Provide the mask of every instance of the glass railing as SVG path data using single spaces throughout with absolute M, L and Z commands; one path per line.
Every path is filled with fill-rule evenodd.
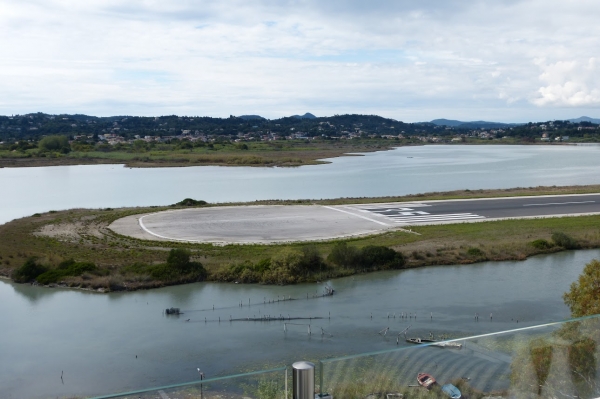
M 474 399 L 493 398 L 600 398 L 600 315 L 566 321 L 513 329 L 505 331 L 449 340 L 438 340 L 413 332 L 405 335 L 386 330 L 390 343 L 398 345 L 395 349 L 321 360 L 315 365 L 315 397 L 343 399 L 357 398 L 368 399 L 459 397 Z M 292 398 L 292 366 L 239 375 L 201 380 L 188 383 L 99 397 L 93 399 L 124 398 L 220 398 L 283 399 Z
M 103 396 L 92 398 L 97 399 L 119 398 L 126 399 L 222 399 L 245 398 L 284 399 L 291 398 L 291 392 L 288 388 L 287 366 L 273 369 L 216 378 L 202 379 L 200 373 L 198 381 L 183 383 Z
M 568 321 L 515 329 L 507 331 L 445 341 L 426 342 L 429 337 L 400 336 L 398 342 L 414 344 L 397 349 L 324 360 L 320 361 L 317 369 L 316 386 L 317 392 L 327 393 L 335 398 L 366 398 L 371 399 L 453 397 L 483 398 L 499 397 L 522 398 L 595 398 L 600 397 L 598 359 L 600 352 L 600 317 L 595 316 Z

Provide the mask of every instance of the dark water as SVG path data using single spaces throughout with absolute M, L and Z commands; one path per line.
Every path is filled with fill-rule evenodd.
M 75 208 L 96 208 L 130 206 L 169 205 L 188 197 L 214 202 L 251 201 L 265 199 L 313 199 L 347 197 L 366 197 L 409 194 L 460 189 L 473 189 L 527 187 L 542 185 L 579 185 L 600 183 L 600 146 L 497 146 L 432 145 L 399 148 L 392 150 L 332 159 L 330 164 L 306 166 L 295 168 L 214 167 L 129 169 L 118 165 L 70 166 L 35 168 L 0 168 L 0 181 L 3 187 L 11 187 L 0 195 L 0 223 L 39 212 Z
M 337 291 L 334 296 L 306 299 L 307 294 L 321 293 L 324 285 L 272 286 L 201 283 L 130 293 L 99 294 L 60 289 L 50 289 L 0 282 L 0 385 L 2 398 L 41 398 L 72 395 L 93 395 L 194 380 L 199 366 L 209 377 L 290 364 L 299 359 L 317 359 L 396 348 L 396 334 L 411 324 L 411 334 L 423 336 L 431 332 L 453 336 L 466 336 L 565 319 L 569 313 L 561 298 L 589 260 L 600 257 L 600 250 L 569 252 L 537 257 L 521 262 L 503 262 L 472 265 L 429 267 L 404 271 L 384 272 L 329 281 Z M 265 315 L 291 317 L 323 317 L 323 319 L 292 321 L 284 334 L 282 321 L 260 322 L 229 322 L 229 318 L 259 317 Z M 173 317 L 162 315 L 162 309 L 179 306 L 186 314 Z M 285 295 L 297 300 L 263 304 L 264 300 L 282 299 Z M 417 319 L 399 319 L 400 312 L 417 314 Z M 391 327 L 386 338 L 377 333 L 385 327 Z M 332 336 L 321 337 L 321 327 Z M 474 313 L 480 313 L 480 322 L 474 322 Z M 64 370 L 64 386 L 59 378 Z M 310 322 L 312 335 L 307 335 Z

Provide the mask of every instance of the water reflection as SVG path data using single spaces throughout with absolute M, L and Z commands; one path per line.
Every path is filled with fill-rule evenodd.
M 442 335 L 460 337 L 505 330 L 564 319 L 569 313 L 561 297 L 591 259 L 600 257 L 599 249 L 540 256 L 520 262 L 489 262 L 473 265 L 439 266 L 346 277 L 329 282 L 337 291 L 333 297 L 305 298 L 322 291 L 324 284 L 307 284 L 291 286 L 275 286 L 199 283 L 128 293 L 101 294 L 63 289 L 52 289 L 0 282 L 0 312 L 3 316 L 2 339 L 4 343 L 0 365 L 0 384 L 11 397 L 45 398 L 49 396 L 92 395 L 149 386 L 181 382 L 194 378 L 200 363 L 204 372 L 212 376 L 287 364 L 299 359 L 319 359 L 363 352 L 396 348 L 396 335 L 409 326 L 413 336 Z M 284 330 L 283 321 L 252 321 L 246 319 L 266 316 L 309 317 Z M 69 385 L 54 385 L 57 366 L 69 375 Z M 163 316 L 164 308 L 180 307 L 186 313 L 181 317 Z M 34 382 L 18 383 L 25 375 L 37 375 Z M 383 336 L 377 333 L 388 326 L 390 334 Z M 320 335 L 321 328 L 332 336 Z M 314 334 L 307 333 L 309 323 Z M 290 296 L 296 300 L 281 300 Z
M 23 284 L 11 283 L 6 285 L 15 292 L 14 293 L 18 294 L 27 300 L 30 304 L 35 304 L 39 302 L 44 299 L 51 297 L 62 291 L 65 291 L 65 289 L 57 288 L 47 288 L 34 286 L 30 284 Z

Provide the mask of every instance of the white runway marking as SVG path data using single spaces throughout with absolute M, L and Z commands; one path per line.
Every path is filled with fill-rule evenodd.
M 141 217 L 140 217 L 138 222 L 140 227 L 147 233 L 156 237 L 168 240 L 180 241 L 199 242 L 201 241 L 194 240 L 178 239 L 160 235 L 153 232 L 147 228 L 146 227 L 142 221 L 144 217 L 148 216 L 150 215 L 145 215 Z
M 337 208 L 326 206 L 322 206 L 325 208 L 337 211 L 344 213 L 360 218 L 374 222 L 381 225 L 388 226 L 390 226 L 389 225 L 383 222 L 379 221 L 363 216 Z
M 447 221 L 455 221 L 477 219 L 484 219 L 486 217 L 471 213 L 438 214 L 433 214 L 424 211 L 420 211 L 407 207 L 398 207 L 384 206 L 382 207 L 374 207 L 366 208 L 368 211 L 379 215 L 393 221 L 394 223 L 407 225 L 421 223 Z
M 486 217 L 470 213 L 463 213 L 461 214 L 443 214 L 420 216 L 388 216 L 388 218 L 393 219 L 397 223 L 405 224 L 418 223 L 428 222 L 445 221 L 455 221 L 471 219 L 484 219 Z
M 571 202 L 553 203 L 534 204 L 525 204 L 522 206 L 541 206 L 554 205 L 573 204 L 596 203 L 595 202 L 597 201 L 582 201 L 578 202 Z

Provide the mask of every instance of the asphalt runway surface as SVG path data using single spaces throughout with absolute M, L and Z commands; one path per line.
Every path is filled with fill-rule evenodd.
M 131 216 L 114 221 L 110 228 L 117 233 L 142 239 L 226 244 L 273 243 L 326 240 L 336 238 L 367 235 L 389 230 L 410 229 L 410 226 L 508 219 L 600 214 L 600 194 L 522 197 L 463 200 L 421 201 L 406 203 L 385 203 L 325 206 L 321 205 L 257 206 L 232 206 L 184 209 Z

